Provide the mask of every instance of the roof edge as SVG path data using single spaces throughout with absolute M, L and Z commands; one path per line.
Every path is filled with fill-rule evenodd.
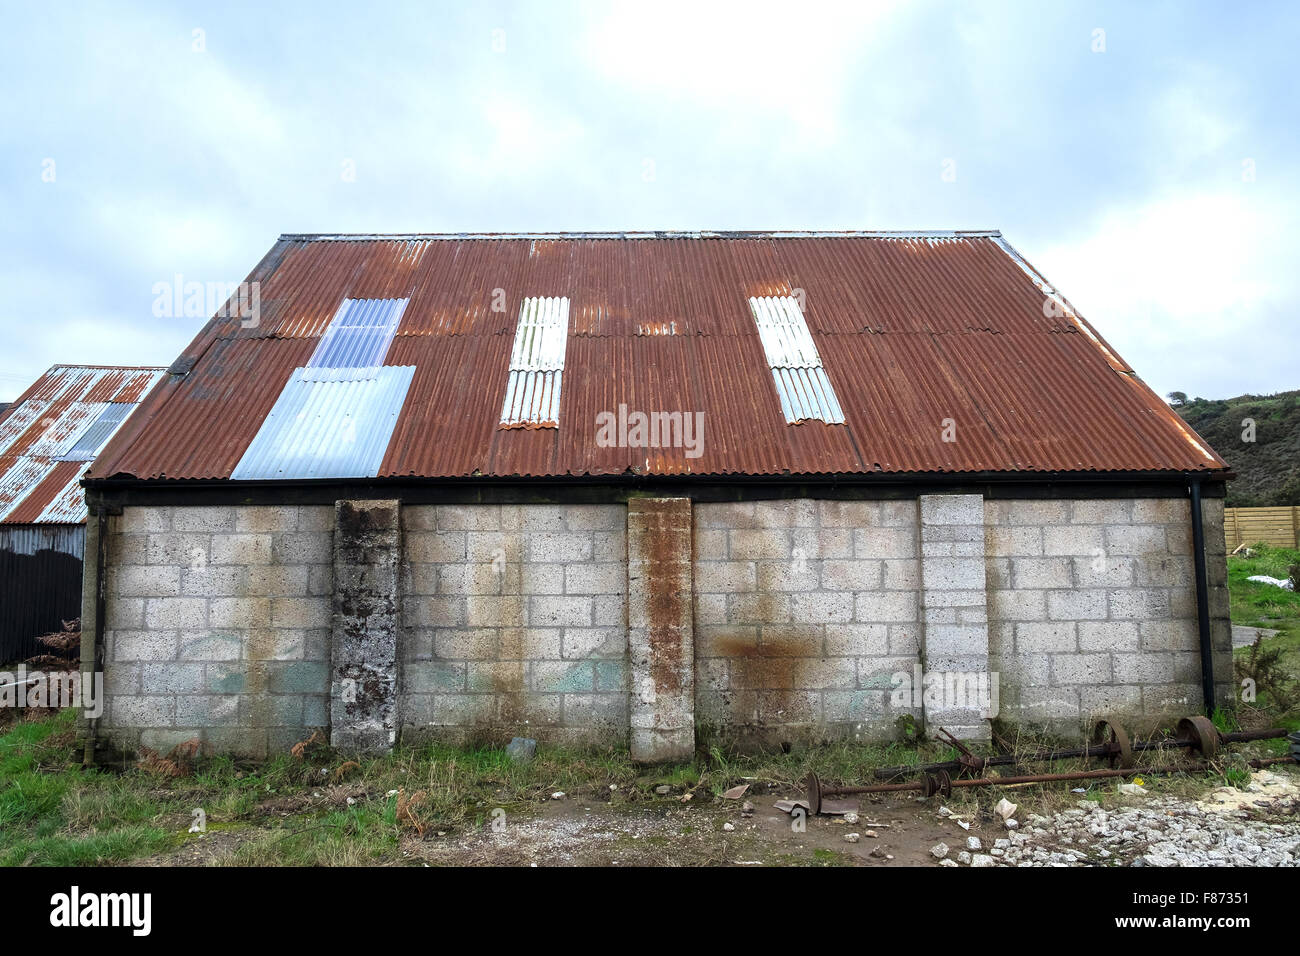
M 470 240 L 499 240 L 648 239 L 789 239 L 812 238 L 906 238 L 933 239 L 1001 238 L 1000 229 L 976 229 L 972 230 L 740 230 L 733 231 L 691 230 L 618 231 L 530 232 L 386 233 L 282 233 L 279 241 L 311 242 L 318 241 Z

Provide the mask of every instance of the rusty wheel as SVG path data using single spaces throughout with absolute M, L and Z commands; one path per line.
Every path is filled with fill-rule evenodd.
M 1108 759 L 1109 764 L 1112 768 L 1131 769 L 1134 763 L 1130 739 L 1126 731 L 1117 721 L 1106 719 L 1098 722 L 1093 730 L 1092 745 L 1106 743 L 1110 748 Z
M 1220 741 L 1219 732 L 1210 719 L 1200 714 L 1180 719 L 1177 729 L 1179 739 L 1190 743 L 1191 747 L 1199 752 L 1204 759 L 1211 760 L 1217 753 Z
M 920 792 L 925 799 L 938 794 L 944 796 L 950 795 L 952 791 L 952 785 L 950 775 L 945 771 L 941 770 L 934 773 L 928 773 L 923 776 L 921 782 L 922 786 Z
M 806 785 L 806 795 L 809 806 L 809 811 L 810 815 L 816 815 L 820 813 L 822 804 L 822 790 L 819 778 L 815 772 L 810 772 L 807 778 Z

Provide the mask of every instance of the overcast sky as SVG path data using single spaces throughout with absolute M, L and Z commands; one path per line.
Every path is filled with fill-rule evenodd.
M 224 3 L 216 10 L 173 4 L 4 3 L 0 47 L 0 330 L 0 401 L 11 399 L 51 363 L 170 364 L 204 319 L 154 317 L 154 284 L 172 281 L 239 282 L 282 232 L 717 229 L 998 229 L 1087 316 L 1154 389 L 1217 397 L 1300 388 L 1297 333 L 1300 135 L 1295 42 L 1300 38 L 1300 3 L 847 3 L 590 3 Z

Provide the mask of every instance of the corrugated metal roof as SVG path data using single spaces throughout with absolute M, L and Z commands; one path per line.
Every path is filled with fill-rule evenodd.
M 296 369 L 231 476 L 237 480 L 303 478 L 376 477 L 415 371 L 414 367 L 374 367 L 361 369 Z
M 1043 310 L 1044 298 L 1060 295 L 995 232 L 966 233 L 454 235 L 450 236 L 282 237 L 248 278 L 261 283 L 261 322 L 245 330 L 236 318 L 213 318 L 174 367 L 191 371 L 170 376 L 108 445 L 89 476 L 224 480 L 244 455 L 292 370 L 303 366 L 344 299 L 409 299 L 384 364 L 415 368 L 377 475 L 435 477 L 661 474 L 727 475 L 1226 471 L 1226 466 L 1132 371 L 1071 306 Z M 570 300 L 563 383 L 553 428 L 500 428 L 523 300 L 540 292 Z M 797 296 L 826 381 L 833 383 L 844 425 L 785 421 L 798 403 L 830 412 L 819 378 L 806 369 L 777 388 L 749 299 Z M 597 416 L 622 405 L 634 411 L 704 412 L 707 422 L 701 455 L 687 459 L 683 449 L 604 447 L 596 442 Z M 945 441 L 945 419 L 955 422 L 957 441 Z
M 32 385 L 11 406 L 0 422 L 0 524 L 76 524 L 85 520 L 86 512 L 80 480 L 95 449 L 102 445 L 163 375 L 164 369 L 84 366 L 54 366 Z M 75 452 L 79 460 L 60 461 Z

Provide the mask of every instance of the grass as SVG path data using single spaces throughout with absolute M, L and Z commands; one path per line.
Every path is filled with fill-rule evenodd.
M 1286 580 L 1291 566 L 1300 565 L 1300 551 L 1258 544 L 1241 554 L 1228 556 L 1228 580 L 1233 624 L 1273 629 L 1280 633 L 1260 641 L 1261 650 L 1278 652 L 1277 668 L 1293 680 L 1300 679 L 1300 594 L 1265 583 L 1248 581 L 1251 576 L 1264 575 Z M 1268 711 L 1273 722 L 1292 730 L 1300 729 L 1300 715 L 1294 706 L 1285 707 L 1269 699 L 1266 692 L 1261 691 L 1259 703 Z M 1250 659 L 1250 648 L 1239 648 L 1233 654 L 1239 665 Z M 1270 750 L 1281 754 L 1286 748 L 1285 741 L 1273 741 Z
M 391 755 L 351 763 L 325 749 L 299 760 L 287 754 L 256 764 L 221 757 L 201 759 L 190 776 L 169 777 L 139 769 L 82 769 L 73 732 L 75 713 L 68 710 L 55 716 L 18 720 L 0 734 L 0 865 L 101 865 L 137 860 L 238 865 L 402 865 L 417 862 L 402 846 L 419 829 L 429 835 L 485 827 L 498 806 L 509 813 L 537 811 L 560 789 L 590 805 L 601 803 L 633 813 L 677 811 L 684 791 L 693 793 L 692 806 L 722 805 L 720 793 L 741 782 L 750 783 L 753 795 L 798 792 L 811 769 L 828 782 L 867 780 L 878 767 L 954 759 L 954 749 L 934 742 L 870 745 L 846 742 L 788 752 L 736 756 L 716 748 L 692 762 L 650 769 L 633 764 L 626 751 L 616 749 L 595 753 L 540 747 L 531 764 L 514 765 L 501 749 L 400 748 Z M 1048 813 L 1070 805 L 1081 796 L 1058 784 L 1014 789 L 977 788 L 957 790 L 942 802 L 959 814 L 988 814 L 1003 795 L 1030 812 Z M 1196 794 L 1208 787 L 1245 781 L 1243 758 L 1235 753 L 1204 778 L 1158 777 L 1151 783 L 1162 792 Z M 1115 797 L 1115 781 L 1090 786 L 1086 798 L 1108 801 Z M 1014 741 L 1018 752 L 1050 747 L 1051 739 L 1025 736 Z M 205 810 L 208 832 L 205 839 L 189 832 L 194 808 Z M 1157 751 L 1142 762 L 1173 765 L 1178 754 Z M 399 815 L 399 794 L 410 799 L 412 818 Z M 1060 762 L 1053 770 L 1083 769 L 1083 762 Z M 844 861 L 828 856 L 812 862 L 835 866 Z M 673 789 L 667 796 L 656 792 L 665 784 Z M 351 771 L 337 781 L 340 767 Z

